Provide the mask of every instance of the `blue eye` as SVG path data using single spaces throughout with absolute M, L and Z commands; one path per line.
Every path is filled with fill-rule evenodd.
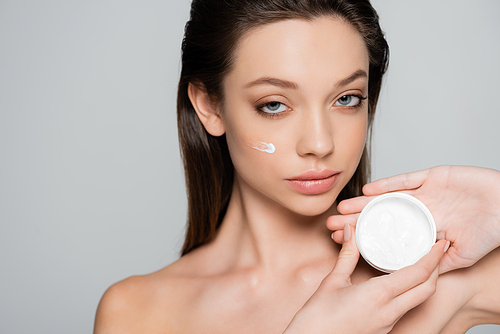
M 353 95 L 345 95 L 341 97 L 335 102 L 335 105 L 338 105 L 346 107 L 354 107 L 360 104 L 361 98 L 357 96 Z
M 286 111 L 288 107 L 284 104 L 280 102 L 274 101 L 273 102 L 267 103 L 260 107 L 258 109 L 266 113 L 273 114 L 277 114 Z

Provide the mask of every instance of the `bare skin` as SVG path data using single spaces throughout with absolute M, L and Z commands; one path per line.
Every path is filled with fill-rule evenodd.
M 346 224 L 341 234 L 345 241 L 342 247 L 333 242 L 325 223 L 328 217 L 337 214 L 335 199 L 356 170 L 365 143 L 367 124 L 367 107 L 360 100 L 367 95 L 369 61 L 365 46 L 358 32 L 341 20 L 323 17 L 312 21 L 288 20 L 260 27 L 248 33 L 239 43 L 234 67 L 225 80 L 225 104 L 223 109 L 212 104 L 201 87 L 190 86 L 189 95 L 199 117 L 208 132 L 216 137 L 225 133 L 235 170 L 235 181 L 228 209 L 217 236 L 213 241 L 190 252 L 168 267 L 148 275 L 131 277 L 112 286 L 103 297 L 97 311 L 95 333 L 359 333 L 460 333 L 481 322 L 499 322 L 500 307 L 491 301 L 500 299 L 500 291 L 493 278 L 500 275 L 500 251 L 493 251 L 469 269 L 456 270 L 438 277 L 440 263 L 448 244 L 441 240 L 419 263 L 383 277 L 359 259 L 353 228 Z M 297 176 L 306 173 L 321 174 L 325 171 L 336 171 L 335 182 L 327 186 L 320 180 L 305 190 L 294 186 Z M 273 143 L 277 149 L 273 154 L 254 149 L 255 142 Z M 278 117 L 266 115 L 275 112 L 275 106 L 279 113 Z
M 279 270 L 267 270 L 258 265 L 245 268 L 232 267 L 233 262 L 229 261 L 223 266 L 217 259 L 228 261 L 228 252 L 215 242 L 182 258 L 172 265 L 150 275 L 132 277 L 114 285 L 107 291 L 100 304 L 96 321 L 96 333 L 282 333 L 297 312 L 318 288 L 331 269 L 332 259 L 318 259 L 305 265 Z M 454 271 L 440 276 L 437 281 L 436 292 L 424 302 L 400 318 L 390 333 L 463 333 L 473 326 L 482 323 L 498 323 L 498 299 L 500 295 L 495 281 L 484 277 L 498 277 L 500 254 L 498 250 L 491 253 L 471 268 Z M 352 284 L 357 285 L 368 282 L 378 274 L 361 261 L 352 275 Z M 374 318 L 359 318 L 364 330 Z M 331 331 L 312 331 L 311 323 L 316 323 L 309 319 L 306 333 L 322 333 Z M 320 319 L 334 310 L 325 308 L 323 313 L 313 315 Z M 359 302 L 371 303 L 363 294 Z M 351 315 L 356 315 L 361 305 L 357 304 Z M 340 322 L 336 322 L 331 327 L 336 333 Z M 352 303 L 337 305 L 353 308 Z M 335 303 L 332 293 L 326 295 Z M 221 266 L 214 269 L 213 262 Z M 289 332 L 304 333 L 298 330 Z M 336 254 L 333 248 L 331 254 Z

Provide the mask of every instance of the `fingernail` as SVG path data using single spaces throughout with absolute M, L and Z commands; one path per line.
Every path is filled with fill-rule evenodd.
M 446 253 L 450 246 L 450 241 L 447 241 L 446 246 L 445 244 L 444 251 L 442 252 Z
M 334 238 L 334 233 L 332 231 L 331 237 L 333 241 Z
M 351 233 L 349 224 L 347 223 L 345 223 L 344 228 L 344 242 L 345 242 L 349 241 L 351 237 Z

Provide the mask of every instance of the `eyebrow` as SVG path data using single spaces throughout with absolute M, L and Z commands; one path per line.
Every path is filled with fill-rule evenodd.
M 344 79 L 341 80 L 334 85 L 337 87 L 342 87 L 347 85 L 351 83 L 360 78 L 368 78 L 368 73 L 367 75 L 366 71 L 359 69 L 361 70 L 358 70 L 348 77 Z
M 261 85 L 270 85 L 282 88 L 289 89 L 298 89 L 298 84 L 293 82 L 276 78 L 268 77 L 262 77 L 249 83 L 245 85 L 245 88 L 248 88 Z M 350 76 L 339 81 L 333 86 L 338 87 L 342 87 L 347 85 L 351 83 L 360 78 L 368 78 L 366 71 L 360 69 L 355 72 Z
M 293 82 L 275 78 L 269 77 L 262 77 L 245 85 L 245 88 L 248 88 L 260 85 L 270 85 L 288 89 L 298 89 L 298 85 L 297 84 Z

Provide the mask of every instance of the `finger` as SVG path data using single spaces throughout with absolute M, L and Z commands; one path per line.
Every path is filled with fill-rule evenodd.
M 427 280 L 411 289 L 405 292 L 394 299 L 393 303 L 394 311 L 399 312 L 404 311 L 404 314 L 411 309 L 421 304 L 431 297 L 435 292 L 438 278 L 439 274 L 439 266 L 437 266 Z
M 344 214 L 342 215 L 357 213 L 361 212 L 364 207 L 374 198 L 373 196 L 369 197 L 365 196 L 359 196 L 361 197 L 356 197 L 342 201 L 341 201 L 337 207 L 339 213 Z
M 343 228 L 332 233 L 332 238 L 336 243 L 341 244 L 343 243 L 344 239 L 344 235 Z
M 386 277 L 391 290 L 390 297 L 394 298 L 403 293 L 428 280 L 431 275 L 438 266 L 444 254 L 445 248 L 448 243 L 444 240 L 440 240 L 432 247 L 431 251 L 413 265 L 401 269 Z
M 458 251 L 456 247 L 451 247 L 451 245 L 441 260 L 439 268 L 439 273 L 440 275 L 449 271 L 462 268 L 465 268 L 473 265 L 476 261 L 470 259 L 466 259 L 461 256 Z
M 328 279 L 330 279 L 340 286 L 347 286 L 351 285 L 351 276 L 357 264 L 359 257 L 359 251 L 356 245 L 355 237 L 354 228 L 347 223 L 344 228 L 344 236 L 345 240 L 343 244 L 342 248 L 339 253 L 337 261 L 331 273 L 329 274 Z
M 326 223 L 326 227 L 331 230 L 334 231 L 343 229 L 346 223 L 354 227 L 355 227 L 359 216 L 359 214 L 353 214 L 351 215 L 334 215 L 327 218 Z M 340 243 L 344 242 L 342 240 Z
M 364 196 L 356 197 L 349 199 L 341 201 L 337 207 L 337 210 L 343 215 L 358 213 L 362 211 L 366 205 L 379 195 L 375 195 L 373 196 Z M 397 193 L 404 193 L 413 196 L 417 192 L 413 189 L 409 190 L 401 190 Z
M 381 179 L 365 185 L 363 188 L 363 193 L 368 196 L 379 195 L 388 192 L 403 190 L 408 190 L 415 189 L 421 186 L 425 181 L 429 173 L 429 169 L 403 174 Z
M 454 268 L 452 264 L 449 256 L 445 255 L 441 261 L 440 265 L 439 272 L 440 275 L 445 273 L 454 269 L 458 269 L 459 268 Z M 332 237 L 332 238 L 334 241 L 336 240 Z

